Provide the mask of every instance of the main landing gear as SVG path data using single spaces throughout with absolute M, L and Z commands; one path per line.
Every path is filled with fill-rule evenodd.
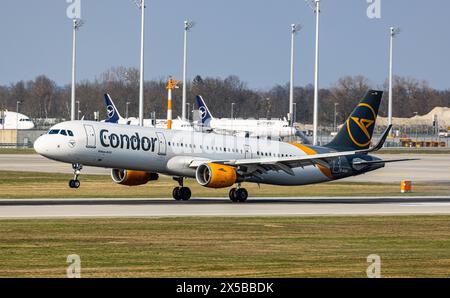
M 246 201 L 248 197 L 248 193 L 246 189 L 240 187 L 240 184 L 238 184 L 238 186 L 239 187 L 230 189 L 229 193 L 229 197 L 232 202 L 244 202 Z
M 80 182 L 78 179 L 79 174 L 80 176 L 80 172 L 82 168 L 82 165 L 77 163 L 78 164 L 72 164 L 72 167 L 74 171 L 74 179 L 71 179 L 69 182 L 69 187 L 72 188 L 79 188 L 80 186 Z
M 173 190 L 172 194 L 174 199 L 178 201 L 182 200 L 185 201 L 189 200 L 191 197 L 191 191 L 188 187 L 184 187 L 183 184 L 183 177 L 174 177 L 173 179 L 179 183 L 179 187 L 175 187 Z

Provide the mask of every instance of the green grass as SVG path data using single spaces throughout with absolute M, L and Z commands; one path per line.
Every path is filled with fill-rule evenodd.
M 78 254 L 81 258 L 81 277 L 364 277 L 368 264 L 366 259 L 369 254 L 378 254 L 381 258 L 382 277 L 448 277 L 450 273 L 450 216 L 410 216 L 380 217 L 288 217 L 242 218 L 200 217 L 125 219 L 6 220 L 0 220 L 0 277 L 64 277 L 67 268 L 66 259 L 69 254 Z
M 0 148 L 0 154 L 36 154 L 35 150 L 32 148 Z
M 80 179 L 82 186 L 78 189 L 72 189 L 68 188 L 68 182 L 73 176 L 69 174 L 35 173 L 31 172 L 15 172 L 1 171 L 0 176 L 0 198 L 106 198 L 137 198 L 170 197 L 173 188 L 178 184 L 170 178 L 162 177 L 157 181 L 152 181 L 145 185 L 131 187 L 115 184 L 109 176 L 93 175 L 82 175 Z M 334 182 L 302 186 L 280 186 L 260 185 L 249 183 L 243 184 L 248 190 L 251 197 L 290 196 L 374 196 L 382 195 L 387 196 L 401 196 L 399 184 Z M 221 189 L 213 189 L 202 187 L 194 179 L 187 179 L 185 185 L 191 188 L 194 197 L 210 196 L 215 197 L 228 197 L 229 188 Z M 450 184 L 413 184 L 414 192 L 407 195 L 448 195 L 450 191 Z

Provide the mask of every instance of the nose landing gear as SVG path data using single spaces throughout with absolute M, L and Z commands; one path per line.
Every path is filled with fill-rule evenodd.
M 239 187 L 230 189 L 229 196 L 230 200 L 233 202 L 244 202 L 247 200 L 248 196 L 248 192 L 245 188 L 241 188 L 239 183 L 238 186 Z
M 74 171 L 74 179 L 71 179 L 69 182 L 69 187 L 72 188 L 79 188 L 80 186 L 80 181 L 78 180 L 78 176 L 79 176 L 83 167 L 81 164 L 72 164 L 72 167 Z
M 184 187 L 183 184 L 183 177 L 174 177 L 173 179 L 179 183 L 179 187 L 175 187 L 173 190 L 172 194 L 174 199 L 178 201 L 182 200 L 185 201 L 189 200 L 191 197 L 191 191 L 188 187 Z

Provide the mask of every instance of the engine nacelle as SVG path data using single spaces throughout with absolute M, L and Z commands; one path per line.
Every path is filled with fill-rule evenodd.
M 122 169 L 112 169 L 111 174 L 112 180 L 117 183 L 122 185 L 133 186 L 145 184 L 150 181 L 159 179 L 158 173 L 151 173 L 143 171 L 138 171 Z
M 236 169 L 233 167 L 225 165 L 213 163 L 199 165 L 196 171 L 196 179 L 199 184 L 206 187 L 213 188 L 222 188 L 232 186 L 237 180 L 237 176 Z

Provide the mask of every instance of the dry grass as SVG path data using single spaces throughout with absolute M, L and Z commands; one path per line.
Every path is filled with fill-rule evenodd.
M 65 277 L 66 257 L 70 254 L 81 255 L 82 277 L 365 277 L 367 256 L 374 253 L 381 256 L 382 277 L 448 277 L 450 273 L 450 216 L 403 216 L 397 217 L 329 217 L 237 218 L 188 218 L 108 219 L 20 220 L 0 220 L 0 277 Z
M 172 188 L 178 184 L 166 176 L 142 186 L 132 187 L 118 185 L 112 182 L 110 176 L 86 175 L 81 176 L 81 187 L 77 190 L 68 188 L 68 181 L 72 175 L 62 174 L 36 173 L 28 172 L 5 172 L 0 172 L 0 198 L 93 198 L 97 197 L 112 198 L 132 198 L 171 197 Z M 371 195 L 400 196 L 399 184 L 356 183 L 337 182 L 303 186 L 282 186 L 258 185 L 249 183 L 245 184 L 251 196 L 327 196 L 364 196 Z M 195 180 L 187 180 L 186 185 L 192 189 L 193 197 L 211 196 L 216 197 L 227 197 L 229 189 L 211 189 L 199 186 Z M 450 191 L 450 185 L 446 184 L 436 185 L 414 184 L 414 192 L 410 195 L 448 195 Z
M 36 154 L 36 151 L 32 148 L 0 148 L 0 154 Z

